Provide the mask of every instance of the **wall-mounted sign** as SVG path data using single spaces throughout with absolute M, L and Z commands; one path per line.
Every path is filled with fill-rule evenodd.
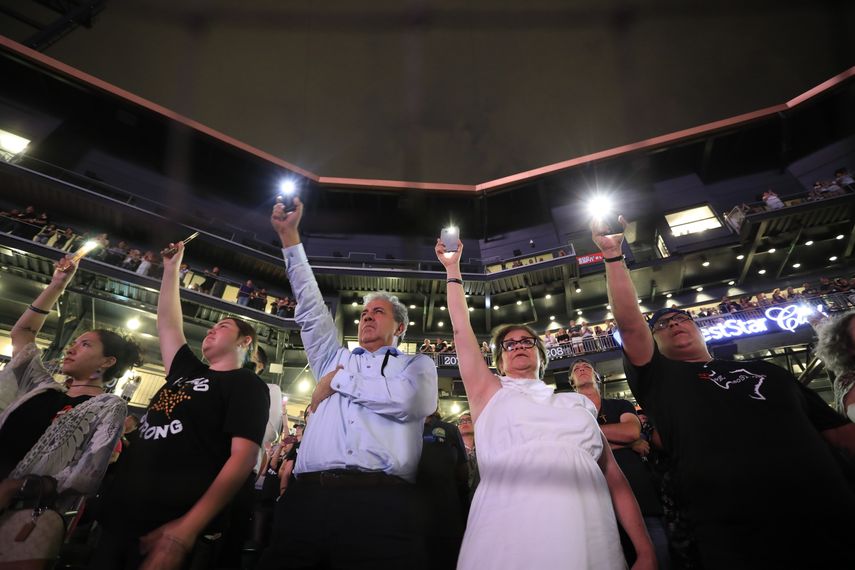
M 604 257 L 602 253 L 592 253 L 594 254 L 583 255 L 577 257 L 577 262 L 579 266 L 589 265 L 603 262 Z
M 741 320 L 735 319 L 729 319 L 700 328 L 706 342 L 771 332 L 779 332 L 783 331 L 794 332 L 798 328 L 808 323 L 809 316 L 818 311 L 823 312 L 822 306 L 818 305 L 814 308 L 803 305 L 795 304 L 791 305 L 770 307 L 765 310 L 762 317 Z

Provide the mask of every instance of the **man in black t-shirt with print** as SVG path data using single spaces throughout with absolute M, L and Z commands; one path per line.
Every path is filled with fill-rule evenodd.
M 676 500 L 696 540 L 700 561 L 704 569 L 756 569 L 855 568 L 855 550 L 850 545 L 855 532 L 855 500 L 827 444 L 855 451 L 855 426 L 833 412 L 817 395 L 797 382 L 790 373 L 769 363 L 712 359 L 699 329 L 687 312 L 672 308 L 657 311 L 647 324 L 638 307 L 637 295 L 621 252 L 623 233 L 609 234 L 605 224 L 597 220 L 592 223 L 593 238 L 603 252 L 611 306 L 622 337 L 627 379 L 634 394 L 658 427 L 665 450 L 670 454 Z

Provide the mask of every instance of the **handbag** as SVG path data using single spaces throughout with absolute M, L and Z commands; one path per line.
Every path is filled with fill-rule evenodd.
M 33 508 L 9 509 L 0 515 L 0 570 L 46 570 L 52 568 L 56 562 L 65 536 L 65 524 L 60 514 L 48 507 L 44 491 L 44 481 L 40 479 L 40 488 L 38 497 Z

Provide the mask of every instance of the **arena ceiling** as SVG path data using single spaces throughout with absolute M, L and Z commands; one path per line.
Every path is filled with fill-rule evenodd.
M 693 3 L 677 0 L 486 0 L 454 1 L 330 0 L 320 4 L 289 0 L 197 1 L 138 0 L 134 2 L 108 2 L 90 28 L 80 27 L 44 49 L 46 54 L 308 170 L 327 176 L 473 184 L 781 103 L 855 64 L 855 38 L 848 25 L 855 20 L 855 4 L 841 0 L 781 1 L 752 0 Z M 0 9 L 0 33 L 23 42 L 33 31 Z M 48 2 L 0 0 L 0 6 L 26 12 L 28 3 L 43 8 Z

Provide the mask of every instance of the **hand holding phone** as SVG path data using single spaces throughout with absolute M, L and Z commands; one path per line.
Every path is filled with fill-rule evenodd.
M 458 248 L 459 236 L 459 228 L 452 226 L 442 229 L 441 234 L 441 241 L 445 248 L 446 252 L 451 253 L 456 252 Z

